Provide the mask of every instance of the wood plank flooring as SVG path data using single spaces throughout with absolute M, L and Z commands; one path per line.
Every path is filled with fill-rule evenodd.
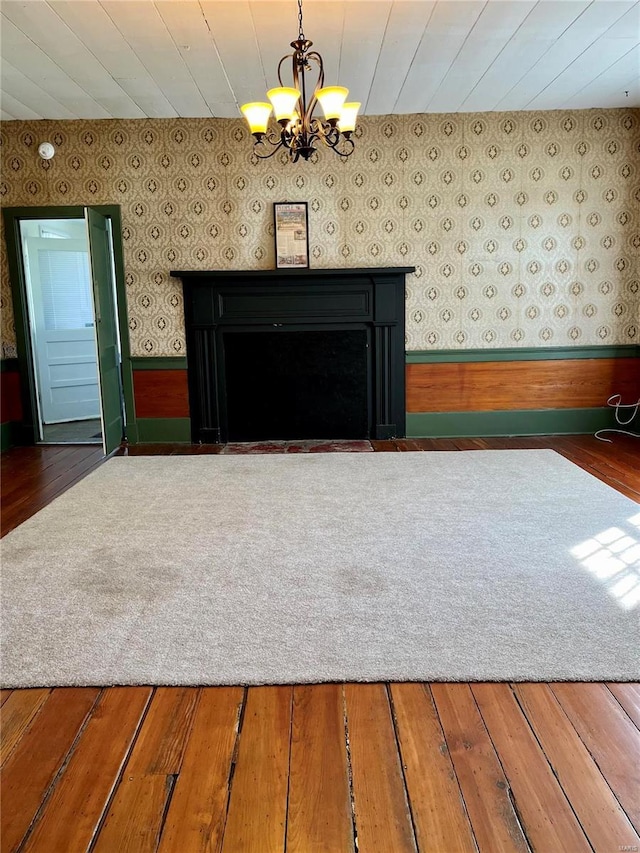
M 0 690 L 0 850 L 46 853 L 191 853 L 197 851 L 276 853 L 463 853 L 564 853 L 640 851 L 640 686 L 636 684 L 404 684 L 400 683 L 201 688 L 139 687 Z M 374 450 L 400 452 L 526 448 L 551 448 L 640 503 L 640 442 L 617 435 L 609 445 L 589 436 L 514 438 L 373 441 Z M 95 447 L 18 448 L 2 455 L 2 531 L 12 530 L 103 461 Z M 121 449 L 126 454 L 217 453 L 221 448 L 165 445 Z

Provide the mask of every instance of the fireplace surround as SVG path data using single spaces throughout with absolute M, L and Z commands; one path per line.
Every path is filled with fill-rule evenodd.
M 319 438 L 388 438 L 405 436 L 405 277 L 414 267 L 248 271 L 171 271 L 183 284 L 192 438 L 193 442 L 216 443 L 231 441 Z

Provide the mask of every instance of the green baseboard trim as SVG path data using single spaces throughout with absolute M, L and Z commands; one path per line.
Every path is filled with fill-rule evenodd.
M 640 345 L 620 345 L 614 346 L 552 347 L 530 348 L 507 348 L 464 350 L 406 351 L 406 364 L 466 362 L 496 362 L 609 358 L 640 358 Z
M 186 357 L 130 357 L 131 366 L 134 371 L 139 370 L 187 370 L 187 361 Z
M 407 437 L 466 437 L 571 434 L 585 434 L 616 426 L 613 409 L 607 408 L 495 411 L 418 413 L 407 413 Z
M 191 443 L 191 418 L 137 418 L 137 436 L 135 441 L 129 435 L 129 443 Z
M 3 452 L 8 449 L 12 446 L 11 435 L 11 424 L 8 422 L 0 424 L 0 451 Z
M 0 358 L 0 373 L 9 372 L 19 372 L 19 362 L 17 358 Z
M 138 423 L 136 419 L 135 421 L 127 423 L 125 426 L 125 435 L 127 443 L 134 445 L 139 443 Z
M 0 451 L 3 452 L 14 446 L 21 444 L 21 424 L 17 422 L 7 422 L 0 424 Z

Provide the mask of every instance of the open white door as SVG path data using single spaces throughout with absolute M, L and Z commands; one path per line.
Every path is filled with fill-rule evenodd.
M 23 242 L 25 262 L 29 283 L 35 359 L 42 424 L 49 424 L 98 418 L 100 413 L 99 390 L 94 314 L 87 241 L 79 239 L 61 239 L 26 236 Z

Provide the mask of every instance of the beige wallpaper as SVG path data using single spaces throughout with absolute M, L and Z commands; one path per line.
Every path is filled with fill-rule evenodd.
M 471 348 L 631 344 L 640 341 L 640 186 L 640 110 L 592 111 L 417 115 L 364 118 L 358 127 L 356 152 L 346 161 L 325 150 L 308 163 L 290 164 L 283 155 L 259 162 L 252 153 L 251 139 L 241 120 L 201 119 L 107 121 L 12 122 L 3 124 L 0 196 L 2 205 L 120 204 L 122 211 L 130 332 L 134 356 L 184 354 L 181 285 L 168 275 L 170 269 L 269 269 L 274 267 L 272 202 L 286 200 L 309 202 L 311 265 L 317 267 L 415 265 L 418 271 L 407 280 L 407 348 L 411 350 Z M 15 340 L 4 251 L 2 265 L 2 338 L 5 355 L 12 355 Z M 38 158 L 38 143 L 51 140 L 58 151 L 51 162 Z

